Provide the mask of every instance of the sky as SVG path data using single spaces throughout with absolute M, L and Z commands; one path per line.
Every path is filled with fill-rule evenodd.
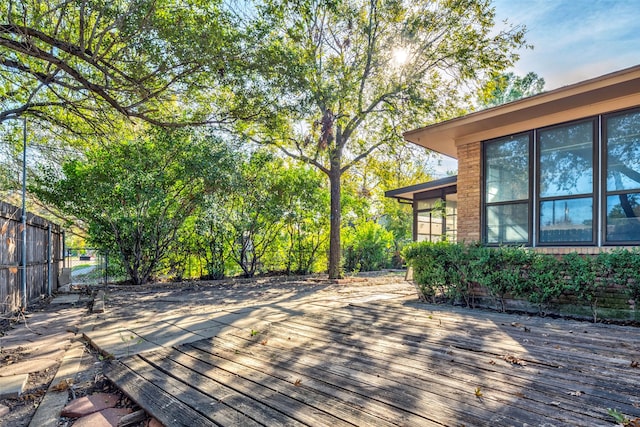
M 526 39 L 528 44 L 534 45 L 533 49 L 520 51 L 521 58 L 513 70 L 518 76 L 533 71 L 546 80 L 545 90 L 549 90 L 575 83 L 640 64 L 640 0 L 493 0 L 496 11 L 496 24 L 506 19 L 513 24 L 525 25 L 527 29 Z
M 519 50 L 520 59 L 510 71 L 521 77 L 532 71 L 545 80 L 545 90 L 551 90 L 640 64 L 640 0 L 492 0 L 496 11 L 496 28 L 502 26 L 505 20 L 514 25 L 523 25 L 527 28 L 526 43 L 534 48 Z M 435 170 L 434 177 L 440 178 L 457 169 L 457 162 L 445 156 L 439 156 L 433 162 Z

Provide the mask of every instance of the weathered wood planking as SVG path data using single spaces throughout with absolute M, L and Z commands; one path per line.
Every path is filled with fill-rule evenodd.
M 50 222 L 38 216 L 27 213 L 26 223 L 27 253 L 26 281 L 27 289 L 27 298 L 29 302 L 36 300 L 48 292 L 49 278 L 51 278 L 52 291 L 57 290 L 57 280 L 63 258 L 63 234 L 59 225 Z M 0 201 L 0 314 L 12 312 L 20 308 L 22 304 L 21 287 L 23 238 L 22 233 L 22 209 L 4 202 Z M 50 268 L 48 263 L 49 251 L 52 262 Z
M 177 416 L 175 411 L 186 411 L 188 425 L 259 425 L 462 426 L 610 426 L 614 421 L 607 412 L 611 407 L 631 417 L 640 417 L 640 369 L 630 366 L 638 358 L 639 329 L 503 315 L 498 313 L 437 308 L 427 310 L 428 305 L 384 305 L 377 303 L 316 310 L 273 323 L 249 316 L 242 324 L 251 328 L 231 328 L 220 336 L 115 362 L 107 376 L 144 408 L 169 426 Z M 148 397 L 156 394 L 161 397 L 157 400 Z

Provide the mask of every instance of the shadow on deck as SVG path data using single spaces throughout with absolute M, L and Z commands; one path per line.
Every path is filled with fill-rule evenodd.
M 640 331 L 636 328 L 510 315 L 391 299 L 375 301 L 375 294 L 351 297 L 349 304 L 336 303 L 320 291 L 316 297 L 307 293 L 296 302 L 296 310 L 283 311 L 276 320 L 262 318 L 264 303 L 233 309 L 234 316 L 244 319 L 242 326 L 228 325 L 213 337 L 113 360 L 106 375 L 131 398 L 167 426 L 309 425 L 412 426 L 610 426 L 615 424 L 607 409 L 612 408 L 630 417 L 640 417 Z

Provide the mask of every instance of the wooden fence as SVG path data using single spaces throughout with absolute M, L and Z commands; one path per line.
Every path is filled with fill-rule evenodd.
M 26 273 L 27 301 L 31 302 L 56 290 L 58 283 L 58 277 L 63 261 L 63 233 L 59 225 L 50 222 L 38 216 L 27 213 L 27 221 L 26 246 L 27 252 Z M 16 206 L 0 201 L 0 314 L 12 312 L 19 309 L 22 305 L 22 251 L 23 245 L 22 222 L 22 210 Z

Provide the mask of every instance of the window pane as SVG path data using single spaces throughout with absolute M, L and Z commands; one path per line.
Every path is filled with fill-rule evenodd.
M 417 241 L 424 241 L 437 242 L 443 240 L 443 219 L 440 211 L 433 211 L 429 212 L 422 212 L 418 213 L 417 222 Z
M 487 203 L 521 200 L 528 199 L 529 191 L 529 134 L 521 135 L 487 143 L 485 147 L 485 199 Z
M 634 194 L 621 194 L 607 197 L 607 224 L 606 241 L 640 241 L 640 193 Z
M 593 190 L 593 122 L 587 122 L 546 130 L 540 132 L 540 197 L 546 197 L 583 194 L 590 194 Z
M 432 199 L 418 200 L 417 203 L 417 210 L 422 210 L 433 209 L 442 206 L 442 199 L 438 198 L 434 198 Z
M 567 242 L 591 242 L 593 239 L 593 223 L 592 219 L 593 211 L 593 203 L 592 198 L 587 198 L 547 201 L 541 203 L 540 212 L 540 243 Z
M 491 244 L 502 243 L 528 243 L 529 239 L 528 212 L 528 204 L 524 203 L 506 205 L 490 206 L 486 206 L 487 243 Z
M 457 194 L 450 194 L 446 196 L 446 208 L 445 212 L 446 216 L 446 237 L 449 242 L 457 242 Z
M 640 189 L 640 111 L 609 118 L 607 120 L 607 190 L 610 191 L 636 189 Z

